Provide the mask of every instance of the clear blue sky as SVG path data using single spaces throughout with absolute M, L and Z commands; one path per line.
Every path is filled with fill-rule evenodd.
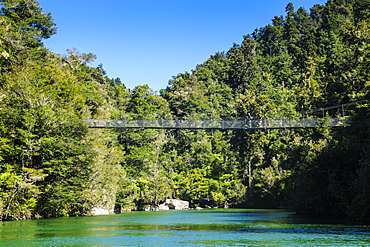
M 244 35 L 252 33 L 254 29 L 270 24 L 274 16 L 285 15 L 285 7 L 291 1 L 297 10 L 301 6 L 308 10 L 314 5 L 319 4 L 324 5 L 327 0 L 196 0 L 53 0 L 38 0 L 45 12 L 51 12 L 58 29 L 57 34 L 44 42 L 47 48 L 56 53 L 66 54 L 66 50 L 74 48 L 81 53 L 94 53 L 97 57 L 93 65 L 102 64 L 109 77 L 114 78 L 119 77 L 128 88 L 133 88 L 138 85 L 148 84 L 155 91 L 166 88 L 170 79 L 180 73 L 189 72 L 217 52 L 227 51 L 235 43 L 241 44 Z

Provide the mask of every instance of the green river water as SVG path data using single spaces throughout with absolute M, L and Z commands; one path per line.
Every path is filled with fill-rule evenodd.
M 0 246 L 370 246 L 370 227 L 361 225 L 353 225 L 330 219 L 297 216 L 292 212 L 284 210 L 247 210 L 225 209 L 213 209 L 210 210 L 164 211 L 150 212 L 131 212 L 102 216 L 93 216 L 70 218 L 64 218 L 8 222 L 0 222 Z

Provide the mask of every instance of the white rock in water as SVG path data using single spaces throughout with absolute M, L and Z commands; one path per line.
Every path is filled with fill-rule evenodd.
M 167 205 L 163 204 L 161 204 L 158 206 L 158 210 L 170 210 L 170 209 Z
M 146 211 L 158 211 L 159 210 L 159 206 L 153 205 L 151 205 L 147 207 L 143 210 Z
M 181 200 L 175 199 L 166 199 L 166 201 L 162 204 L 157 205 L 153 205 L 149 206 L 144 209 L 146 211 L 150 211 L 167 210 L 172 210 L 170 209 L 179 210 L 184 210 L 189 209 L 189 203 L 190 202 Z
M 181 200 L 175 199 L 166 199 L 164 205 L 166 205 L 170 208 L 168 209 L 182 210 L 189 209 L 189 203 L 190 202 Z
M 94 215 L 105 215 L 110 214 L 109 210 L 107 209 L 101 208 L 97 208 L 95 207 L 91 209 L 91 214 Z

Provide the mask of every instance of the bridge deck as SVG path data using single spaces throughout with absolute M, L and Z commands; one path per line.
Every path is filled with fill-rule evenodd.
M 89 128 L 119 128 L 164 129 L 275 129 L 298 128 L 313 128 L 322 126 L 339 127 L 350 126 L 350 118 L 341 117 L 343 118 L 318 119 L 319 118 L 309 119 L 304 118 L 298 119 L 272 119 L 250 120 L 246 119 L 240 120 L 124 120 L 120 119 L 114 120 L 107 120 L 89 119 L 83 120 L 88 124 Z

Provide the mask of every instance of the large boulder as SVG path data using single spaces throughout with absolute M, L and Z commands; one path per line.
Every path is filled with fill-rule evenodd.
M 99 207 L 95 207 L 91 209 L 90 214 L 93 215 L 106 215 L 112 213 L 112 211 L 106 208 Z
M 158 210 L 170 210 L 169 206 L 164 203 L 159 205 L 158 206 Z
M 175 199 L 166 199 L 166 200 L 163 204 L 159 205 L 160 208 L 164 208 L 162 210 L 174 209 L 175 210 L 182 210 L 189 209 L 189 203 L 190 202 L 181 200 Z

